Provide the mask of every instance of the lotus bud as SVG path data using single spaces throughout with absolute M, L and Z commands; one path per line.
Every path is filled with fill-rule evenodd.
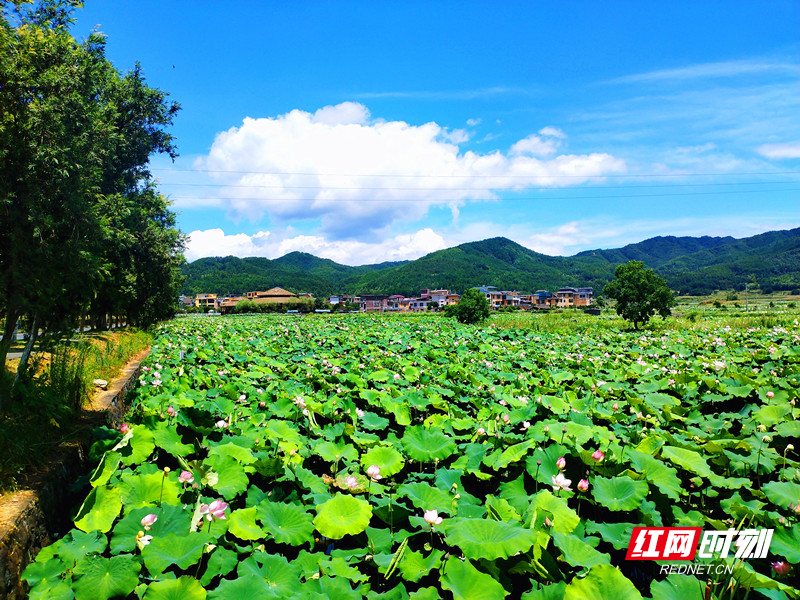
M 782 561 L 777 561 L 779 562 L 772 563 L 772 567 L 776 574 L 783 576 L 788 574 L 791 570 L 791 566 L 788 562 Z

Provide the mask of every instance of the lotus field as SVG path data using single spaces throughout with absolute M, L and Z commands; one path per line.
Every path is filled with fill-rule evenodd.
M 337 318 L 277 316 L 181 319 L 162 326 L 138 386 L 128 422 L 118 431 L 103 428 L 93 449 L 99 463 L 90 480 L 91 489 L 74 521 L 75 528 L 43 551 L 25 573 L 34 600 L 132 598 L 149 600 L 254 599 L 416 599 L 654 598 L 663 599 L 796 598 L 800 553 L 800 406 L 800 327 L 689 329 L 639 332 L 611 330 L 582 335 L 464 326 L 440 317 L 404 318 L 352 315 Z M 709 561 L 731 565 L 732 574 L 663 574 L 659 561 L 625 559 L 634 526 L 695 527 L 712 530 L 773 528 L 768 557 Z

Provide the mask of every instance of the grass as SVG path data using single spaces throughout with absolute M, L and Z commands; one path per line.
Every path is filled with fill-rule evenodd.
M 56 454 L 59 444 L 80 439 L 90 425 L 80 417 L 80 410 L 88 400 L 94 388 L 93 380 L 99 378 L 111 381 L 128 360 L 149 346 L 153 337 L 151 333 L 136 330 L 86 334 L 33 356 L 30 368 L 35 375 L 32 380 L 21 387 L 17 397 L 4 405 L 4 412 L 0 414 L 0 492 L 16 490 L 35 474 Z M 5 369 L 0 370 L 0 389 L 8 390 L 12 384 L 17 361 L 8 361 Z
M 751 304 L 747 312 L 742 308 L 727 307 L 723 304 L 721 308 L 694 302 L 678 305 L 673 310 L 673 316 L 663 319 L 659 316 L 653 317 L 642 331 L 660 331 L 676 329 L 690 329 L 697 330 L 721 327 L 730 327 L 735 329 L 766 328 L 791 325 L 800 319 L 800 310 L 796 306 L 790 308 L 787 302 L 770 307 L 768 302 L 760 303 L 755 307 Z M 491 315 L 489 323 L 499 328 L 506 329 L 517 328 L 550 333 L 584 333 L 632 328 L 631 324 L 618 317 L 612 308 L 604 308 L 601 315 L 595 316 L 573 309 L 556 309 L 546 312 L 525 312 L 499 313 Z

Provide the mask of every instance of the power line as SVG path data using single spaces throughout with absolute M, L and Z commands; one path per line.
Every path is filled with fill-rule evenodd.
M 540 178 L 565 179 L 610 178 L 673 177 L 677 177 L 744 176 L 793 175 L 800 175 L 800 171 L 780 171 L 736 173 L 725 172 L 709 173 L 644 174 L 637 174 L 617 175 L 613 174 L 597 175 L 552 175 L 548 174 L 516 175 L 478 175 L 472 174 L 462 175 L 444 174 L 438 175 L 416 174 L 361 174 L 272 171 L 211 170 L 199 169 L 185 169 L 151 168 L 150 171 L 169 172 L 215 173 L 229 174 L 252 175 L 299 176 L 349 177 L 412 178 L 473 178 L 520 179 Z
M 435 203 L 458 202 L 468 200 L 499 200 L 499 198 L 394 198 L 354 198 L 350 199 L 292 198 L 237 197 L 203 197 L 177 196 L 170 200 L 200 200 L 204 201 L 215 200 L 253 200 L 271 202 L 314 202 L 319 201 L 339 203 L 354 202 L 424 202 Z M 734 194 L 753 194 L 762 193 L 764 190 L 730 190 L 732 191 L 648 194 L 614 195 L 573 196 L 566 197 L 562 196 L 513 198 L 514 201 L 527 201 L 560 200 L 564 201 L 582 199 L 636 199 L 658 197 L 691 196 L 721 195 Z M 782 190 L 772 190 L 776 192 L 798 192 L 800 188 L 791 188 Z
M 385 190 L 390 191 L 432 191 L 436 190 L 449 191 L 502 191 L 513 192 L 516 190 L 508 189 L 502 190 L 499 186 L 491 187 L 448 188 L 444 189 L 436 187 L 370 187 L 350 186 L 346 187 L 332 186 L 258 185 L 232 184 L 181 183 L 165 182 L 158 182 L 159 187 L 169 186 L 176 187 L 190 187 L 248 189 L 326 190 L 365 190 L 374 191 Z M 625 189 L 695 187 L 755 185 L 785 185 L 793 182 L 779 181 L 770 181 L 768 182 L 743 182 L 668 184 L 638 185 L 615 186 L 593 185 L 591 189 Z

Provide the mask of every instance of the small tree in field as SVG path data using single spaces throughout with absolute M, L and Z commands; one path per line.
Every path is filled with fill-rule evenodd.
M 617 301 L 616 312 L 625 319 L 632 322 L 636 330 L 640 324 L 646 324 L 656 311 L 664 318 L 671 314 L 671 307 L 676 304 L 674 297 L 665 280 L 657 275 L 652 269 L 646 268 L 643 262 L 632 260 L 625 264 L 618 265 L 615 270 L 616 279 L 608 283 L 603 290 L 604 295 Z
M 446 316 L 454 316 L 460 323 L 471 324 L 480 323 L 489 317 L 490 311 L 490 307 L 485 295 L 476 289 L 472 288 L 465 291 L 462 295 L 457 304 L 446 306 Z

